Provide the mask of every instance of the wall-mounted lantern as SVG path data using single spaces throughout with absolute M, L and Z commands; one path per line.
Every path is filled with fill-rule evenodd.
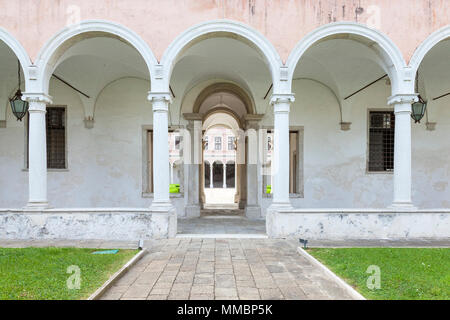
M 22 119 L 26 114 L 28 111 L 29 105 L 28 101 L 26 101 L 22 100 L 22 94 L 20 88 L 21 79 L 20 78 L 20 63 L 18 60 L 18 89 L 13 97 L 9 99 L 13 114 L 14 114 L 18 121 L 22 121 Z
M 415 123 L 420 123 L 420 121 L 423 117 L 425 113 L 427 104 L 427 102 L 423 100 L 423 99 L 419 94 L 418 99 L 420 99 L 416 102 L 412 104 L 412 110 L 411 117 L 414 119 Z

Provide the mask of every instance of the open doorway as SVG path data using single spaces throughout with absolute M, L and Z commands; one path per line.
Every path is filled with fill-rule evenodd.
M 209 142 L 204 144 L 203 155 L 204 177 L 204 191 L 205 195 L 204 202 L 204 207 L 211 206 L 229 208 L 238 208 L 235 185 L 236 175 L 236 170 L 235 166 L 236 160 L 236 136 L 232 129 L 222 124 L 219 124 L 205 130 L 203 140 Z

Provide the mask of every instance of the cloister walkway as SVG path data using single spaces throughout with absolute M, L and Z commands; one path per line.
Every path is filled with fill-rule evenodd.
M 347 293 L 326 276 L 324 272 L 311 264 L 308 260 L 298 254 L 296 250 L 296 243 L 292 241 L 267 239 L 213 239 L 187 238 L 183 239 L 152 240 L 147 254 L 138 262 L 103 295 L 101 299 L 144 300 L 165 299 L 220 300 L 230 299 L 253 300 L 289 299 L 293 300 L 316 299 L 352 299 Z

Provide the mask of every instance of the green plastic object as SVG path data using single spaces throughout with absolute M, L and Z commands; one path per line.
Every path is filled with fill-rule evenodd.
M 271 193 L 271 185 L 267 185 L 266 188 L 266 193 L 269 194 Z
M 179 193 L 180 191 L 180 184 L 170 184 L 169 187 L 169 193 Z
M 91 254 L 116 254 L 120 251 L 117 249 L 112 249 L 114 250 L 110 250 L 96 251 Z

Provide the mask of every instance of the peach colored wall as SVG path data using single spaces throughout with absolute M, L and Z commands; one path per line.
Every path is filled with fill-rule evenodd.
M 263 33 L 274 45 L 284 61 L 298 41 L 316 27 L 335 21 L 357 21 L 364 24 L 369 19 L 379 22 L 380 30 L 389 36 L 400 48 L 407 62 L 416 48 L 430 33 L 450 23 L 450 0 L 131 0 L 0 0 L 0 25 L 14 35 L 27 50 L 33 61 L 43 44 L 65 26 L 72 23 L 78 6 L 81 20 L 92 19 L 104 19 L 122 24 L 139 34 L 149 45 L 159 60 L 167 47 L 174 38 L 189 27 L 203 21 L 225 18 L 240 21 L 249 25 Z M 364 9 L 359 15 L 355 11 L 358 6 Z M 379 7 L 379 20 L 373 15 Z

